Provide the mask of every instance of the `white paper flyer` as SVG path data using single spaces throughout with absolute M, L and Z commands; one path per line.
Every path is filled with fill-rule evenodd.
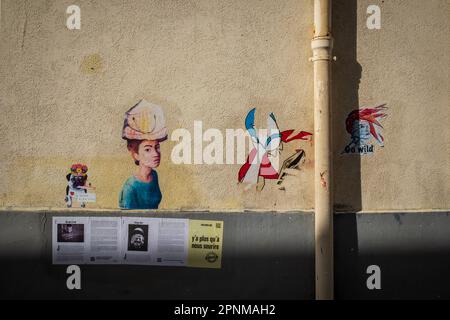
M 89 249 L 88 241 L 89 237 L 88 222 L 89 218 L 85 217 L 53 217 L 52 234 L 52 256 L 54 264 L 82 264 L 86 262 L 86 254 Z
M 88 259 L 88 263 L 95 264 L 114 264 L 121 263 L 121 253 L 122 249 L 121 246 L 122 242 L 121 229 L 121 217 L 89 217 L 89 233 L 90 235 L 88 244 L 89 246 Z

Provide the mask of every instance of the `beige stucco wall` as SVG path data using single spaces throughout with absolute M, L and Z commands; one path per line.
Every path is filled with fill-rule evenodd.
M 0 60 L 0 168 L 0 206 L 63 207 L 67 173 L 71 163 L 82 162 L 88 164 L 90 181 L 96 186 L 97 202 L 87 207 L 116 208 L 122 184 L 135 168 L 120 136 L 124 112 L 142 98 L 163 106 L 169 129 L 185 128 L 193 132 L 193 121 L 202 120 L 204 129 L 244 128 L 244 118 L 250 108 L 257 107 L 258 124 L 263 127 L 267 113 L 274 112 L 282 130 L 291 129 L 313 130 L 312 71 L 310 43 L 312 32 L 313 7 L 311 0 L 215 1 L 75 1 L 81 7 L 81 30 L 66 29 L 66 9 L 74 1 L 2 0 Z M 340 1 L 334 14 L 337 62 L 334 63 L 333 126 L 336 205 L 341 210 L 374 210 L 450 208 L 449 63 L 449 0 L 409 1 Z M 176 142 L 162 142 L 162 162 L 158 170 L 163 197 L 161 209 L 241 209 L 292 210 L 313 208 L 313 142 L 296 142 L 286 145 L 285 156 L 298 147 L 305 149 L 307 157 L 300 175 L 292 178 L 286 191 L 278 190 L 274 181 L 267 181 L 263 191 L 245 190 L 236 181 L 240 165 L 175 165 L 170 160 L 170 153 Z M 368 156 L 360 157 L 340 154 L 349 138 L 344 126 L 345 116 L 356 107 L 387 103 L 389 110 L 384 124 L 385 147 Z M 382 10 L 382 30 L 367 30 L 366 25 L 366 9 L 369 4 L 379 4 Z
M 80 162 L 88 164 L 90 181 L 96 186 L 97 202 L 87 207 L 114 208 L 118 207 L 118 195 L 123 183 L 132 173 L 135 167 L 120 136 L 124 112 L 142 98 L 163 106 L 169 130 L 185 128 L 193 132 L 193 120 L 202 120 L 204 128 L 218 128 L 224 133 L 226 128 L 244 129 L 244 119 L 250 109 L 256 106 L 261 128 L 269 112 L 274 112 L 282 130 L 296 128 L 313 132 L 312 91 L 309 42 L 312 31 L 313 6 L 309 1 L 173 1 L 75 1 L 81 7 L 81 30 L 70 31 L 66 27 L 66 9 L 74 1 L 32 1 L 2 0 L 1 60 L 1 155 L 2 179 L 0 183 L 0 206 L 42 206 L 63 207 L 67 173 L 71 163 Z M 244 192 L 237 184 L 237 175 L 240 165 L 174 165 L 170 160 L 170 153 L 176 142 L 162 142 L 162 162 L 158 170 L 163 197 L 160 208 L 167 209 L 292 209 L 313 208 L 313 151 L 311 143 L 292 143 L 285 152 L 291 152 L 297 147 L 305 148 L 308 159 L 304 171 L 285 192 L 276 189 L 275 181 L 268 182 L 262 192 L 251 190 Z

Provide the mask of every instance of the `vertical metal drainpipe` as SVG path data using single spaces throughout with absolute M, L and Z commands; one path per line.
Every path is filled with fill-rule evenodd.
M 330 300 L 334 298 L 333 251 L 333 200 L 332 163 L 330 119 L 331 110 L 330 104 L 331 83 L 330 74 L 332 55 L 331 16 L 331 0 L 314 0 L 314 35 L 312 42 L 313 57 L 311 59 L 314 66 L 314 123 L 315 155 L 315 270 L 316 300 Z

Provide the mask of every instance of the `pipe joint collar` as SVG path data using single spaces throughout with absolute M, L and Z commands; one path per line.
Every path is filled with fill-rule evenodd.
M 331 37 L 327 36 L 328 37 L 317 37 L 313 38 L 311 43 L 311 47 L 313 51 L 313 57 L 309 59 L 313 62 L 315 61 L 324 60 L 330 61 L 333 60 L 332 54 L 333 40 Z
M 314 38 L 313 38 L 311 43 L 311 47 L 313 50 L 318 49 L 329 49 L 331 50 L 333 46 L 333 41 L 332 37 L 316 37 Z

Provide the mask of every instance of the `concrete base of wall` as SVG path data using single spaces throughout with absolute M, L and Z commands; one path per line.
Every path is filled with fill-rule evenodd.
M 136 214 L 136 216 L 152 216 L 220 220 L 224 220 L 224 238 L 222 268 L 217 270 L 193 268 L 141 266 L 82 266 L 82 290 L 67 291 L 65 267 L 52 265 L 51 258 L 51 230 L 52 216 L 68 216 L 67 212 L 5 212 L 0 213 L 0 298 L 22 298 L 103 299 L 107 298 L 184 299 L 314 299 L 314 225 L 313 214 L 300 212 L 290 213 L 204 213 L 198 212 L 180 213 Z M 337 299 L 357 299 L 450 298 L 450 225 L 449 212 L 429 213 L 339 214 L 335 215 L 335 287 Z M 366 268 L 374 264 L 381 268 L 381 290 L 368 290 L 366 286 Z M 81 212 L 71 211 L 70 215 L 123 215 L 123 212 L 109 213 Z

